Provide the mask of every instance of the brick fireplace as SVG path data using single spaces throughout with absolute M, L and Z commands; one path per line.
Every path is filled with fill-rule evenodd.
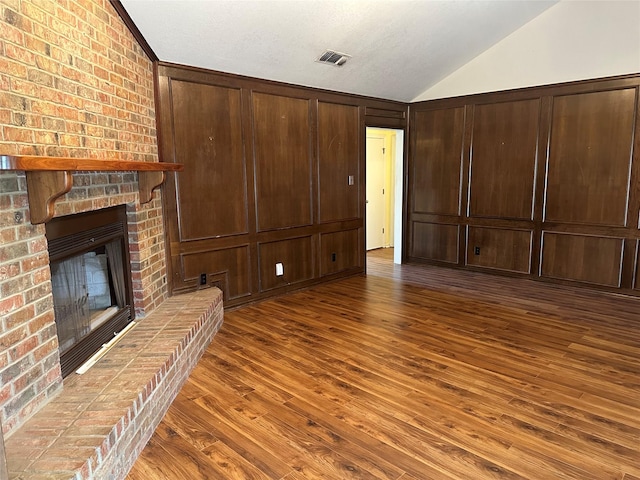
M 25 172 L 0 171 L 0 414 L 11 478 L 39 478 L 44 472 L 59 471 L 57 478 L 122 478 L 222 321 L 221 293 L 216 289 L 196 293 L 185 299 L 167 299 L 164 233 L 160 192 L 156 190 L 153 201 L 140 205 L 136 172 L 74 172 L 72 190 L 56 202 L 54 218 L 124 204 L 126 212 L 135 320 L 143 319 L 105 359 L 103 366 L 82 376 L 71 375 L 62 381 L 53 305 L 48 247 L 44 224 L 31 224 Z M 158 162 L 155 122 L 153 65 L 108 0 L 0 0 L 0 154 L 125 160 L 143 162 Z M 59 444 L 73 447 L 73 452 L 58 448 Z M 64 416 L 71 414 L 69 424 L 64 424 Z
M 8 155 L 60 156 L 148 161 L 157 161 L 152 64 L 107 0 L 1 0 L 0 5 L 0 123 L 2 127 L 0 153 Z M 4 434 L 6 438 L 61 390 L 62 385 L 53 312 L 47 245 L 44 226 L 30 223 L 25 177 L 22 172 L 2 172 L 0 176 L 0 312 L 3 321 L 0 336 L 0 402 Z M 131 172 L 85 173 L 74 174 L 73 189 L 56 203 L 55 216 L 89 211 L 115 205 L 127 205 L 127 211 L 135 310 L 138 316 L 149 315 L 167 296 L 161 202 L 157 191 L 153 202 L 139 205 L 136 174 Z

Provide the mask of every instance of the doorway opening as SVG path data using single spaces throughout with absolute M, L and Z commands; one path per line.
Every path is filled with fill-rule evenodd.
M 393 262 L 400 265 L 402 256 L 402 219 L 404 130 L 372 127 L 367 127 L 366 132 L 366 251 L 382 248 L 394 248 Z

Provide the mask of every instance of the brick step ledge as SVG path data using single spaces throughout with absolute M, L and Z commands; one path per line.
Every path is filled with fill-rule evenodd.
M 65 379 L 62 392 L 45 406 L 5 441 L 9 478 L 13 480 L 58 480 L 123 479 L 146 444 L 177 394 L 223 322 L 222 292 L 215 287 L 169 298 L 125 335 L 107 354 L 84 375 L 73 374 Z

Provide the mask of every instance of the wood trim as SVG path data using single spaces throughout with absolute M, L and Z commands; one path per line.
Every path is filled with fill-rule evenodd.
M 60 157 L 20 156 L 0 155 L 0 170 L 49 171 L 182 171 L 184 167 L 183 164 L 158 162 L 126 161 L 124 160 L 109 160 L 82 158 Z
M 146 203 L 152 200 L 152 192 L 164 182 L 165 171 L 183 171 L 184 165 L 176 163 L 124 161 L 60 157 L 40 157 L 0 155 L 0 171 L 12 171 L 21 170 L 26 172 L 27 190 L 29 201 L 31 224 L 37 224 L 44 223 L 53 218 L 55 211 L 55 201 L 60 197 L 70 191 L 72 187 L 72 173 L 79 171 L 137 171 L 140 203 Z
M 449 108 L 471 104 L 477 104 L 507 102 L 517 100 L 523 100 L 548 96 L 555 96 L 569 94 L 576 94 L 637 87 L 640 73 L 566 82 L 530 87 L 525 87 L 508 90 L 486 92 L 461 96 L 436 99 L 410 103 L 411 110 L 427 110 Z
M 136 40 L 147 56 L 152 62 L 158 62 L 159 59 L 138 28 L 137 27 L 122 4 L 120 0 L 110 0 L 111 4 Z
M 153 197 L 152 191 L 161 186 L 165 178 L 165 173 L 161 171 L 140 171 L 138 174 L 139 196 L 141 204 L 150 202 Z
M 159 61 L 157 75 L 192 81 L 200 81 L 206 83 L 227 86 L 232 85 L 236 88 L 246 88 L 263 93 L 279 95 L 283 94 L 295 97 L 306 98 L 316 98 L 321 101 L 334 103 L 360 105 L 389 112 L 395 110 L 406 112 L 409 104 L 393 100 L 328 90 L 247 76 L 168 62 Z
M 55 201 L 60 197 L 70 191 L 72 187 L 72 175 L 66 171 L 59 172 L 45 171 L 26 171 L 27 188 L 29 200 L 31 224 L 35 224 L 44 223 L 52 218 L 55 212 Z

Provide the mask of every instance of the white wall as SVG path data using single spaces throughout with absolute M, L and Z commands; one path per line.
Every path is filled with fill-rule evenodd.
M 640 72 L 640 0 L 619 1 L 615 0 L 564 0 L 549 9 L 417 97 L 412 101 L 418 101 L 492 91 Z

